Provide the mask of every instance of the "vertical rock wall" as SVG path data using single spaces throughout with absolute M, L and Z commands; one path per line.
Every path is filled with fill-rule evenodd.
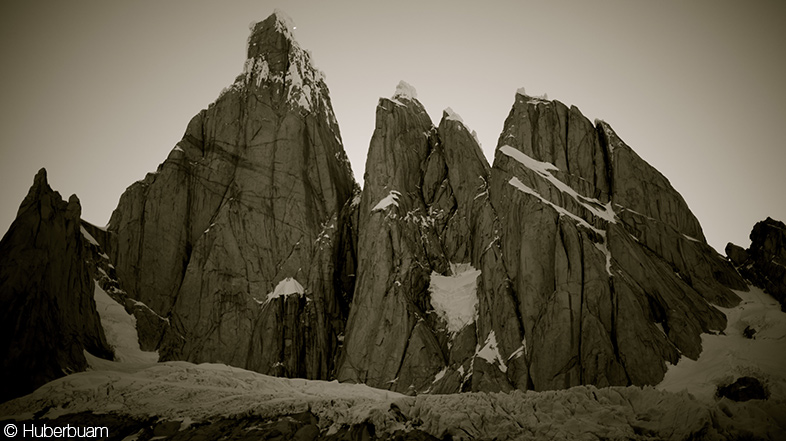
M 184 136 L 157 171 L 127 189 L 108 226 L 117 243 L 112 248 L 118 272 L 129 293 L 172 321 L 161 350 L 163 359 L 221 362 L 271 374 L 327 379 L 347 314 L 338 299 L 348 287 L 336 281 L 337 232 L 342 230 L 340 214 L 356 186 L 347 160 L 322 74 L 311 64 L 310 55 L 293 40 L 289 19 L 278 13 L 253 26 L 244 72 L 213 103 L 191 120 Z

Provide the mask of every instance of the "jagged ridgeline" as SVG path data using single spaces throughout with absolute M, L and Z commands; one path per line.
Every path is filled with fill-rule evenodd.
M 0 247 L 3 303 L 10 318 L 30 308 L 21 298 L 30 294 L 94 308 L 85 274 L 120 298 L 136 316 L 141 348 L 158 350 L 161 360 L 223 363 L 271 375 L 358 382 L 406 393 L 559 389 L 581 384 L 608 385 L 655 384 L 682 355 L 695 360 L 702 351 L 700 333 L 723 331 L 726 317 L 713 306 L 733 306 L 740 300 L 730 289 L 747 289 L 736 270 L 707 244 L 698 221 L 666 178 L 640 158 L 605 122 L 590 123 L 577 108 L 518 92 L 496 148 L 493 166 L 489 165 L 474 135 L 450 108 L 435 127 L 412 87 L 402 82 L 391 99 L 381 98 L 376 109 L 376 125 L 369 149 L 362 193 L 354 181 L 323 76 L 293 37 L 291 23 L 279 12 L 252 27 L 244 71 L 215 101 L 191 120 L 183 137 L 156 171 L 128 187 L 105 230 L 84 223 L 82 242 L 63 247 L 61 242 L 39 240 L 42 231 L 53 237 L 74 236 L 73 211 L 57 201 L 58 218 L 43 201 L 50 193 L 32 190 Z M 66 258 L 79 280 L 68 293 L 11 283 L 10 271 L 37 278 L 53 259 Z M 27 336 L 44 323 L 5 321 L 3 353 L 36 358 Z M 81 348 L 111 356 L 92 315 L 77 322 L 48 321 L 47 327 L 91 329 L 68 350 L 77 354 Z M 14 394 L 22 394 L 62 374 L 56 368 L 82 369 L 82 359 L 22 370 L 3 370 L 12 377 L 36 377 Z M 21 249 L 27 242 L 50 251 L 29 253 Z M 90 245 L 92 259 L 71 251 Z

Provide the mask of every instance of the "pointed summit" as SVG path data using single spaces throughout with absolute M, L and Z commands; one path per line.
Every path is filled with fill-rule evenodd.
M 131 186 L 122 197 L 107 230 L 119 243 L 110 253 L 127 293 L 172 322 L 157 348 L 163 360 L 217 361 L 264 373 L 325 379 L 331 373 L 346 313 L 338 300 L 351 295 L 350 289 L 335 286 L 332 256 L 344 253 L 339 248 L 340 212 L 353 195 L 355 184 L 322 74 L 311 63 L 311 56 L 293 39 L 291 20 L 279 11 L 252 27 L 244 70 L 216 101 L 192 119 L 183 138 L 153 176 Z
M 258 54 L 252 51 L 256 48 L 267 49 L 280 49 L 280 47 L 272 48 L 260 43 L 270 42 L 275 39 L 282 38 L 294 44 L 297 44 L 293 32 L 295 28 L 294 22 L 287 14 L 277 8 L 273 13 L 264 20 L 259 22 L 252 22 L 249 27 L 251 32 L 248 43 L 248 58 L 252 58 Z
M 292 21 L 285 13 L 278 10 L 264 20 L 257 23 L 252 23 L 247 45 L 247 56 L 242 74 L 238 76 L 233 84 L 221 92 L 219 99 L 231 91 L 270 96 L 274 105 L 286 104 L 289 108 L 298 109 L 304 113 L 324 111 L 329 120 L 334 121 L 335 117 L 330 109 L 328 91 L 324 81 L 324 74 L 314 66 L 309 52 L 302 49 L 295 39 L 292 31 L 295 27 Z
M 47 183 L 46 170 L 42 168 L 38 173 L 10 228 L 0 242 L 0 302 L 3 306 L 0 316 L 0 375 L 8 382 L 0 393 L 0 402 L 29 393 L 43 384 L 67 374 L 84 370 L 87 366 L 84 351 L 112 360 L 112 352 L 106 340 L 93 299 L 94 286 L 86 259 L 87 253 L 79 218 L 81 209 L 78 198 L 73 194 L 66 203 Z

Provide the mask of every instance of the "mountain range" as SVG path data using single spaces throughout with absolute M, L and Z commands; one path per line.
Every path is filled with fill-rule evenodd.
M 356 383 L 411 396 L 476 392 L 551 391 L 582 387 L 604 388 L 657 386 L 681 360 L 698 360 L 703 352 L 704 336 L 728 332 L 728 310 L 739 307 L 752 282 L 786 306 L 786 225 L 771 219 L 755 225 L 749 250 L 730 244 L 724 257 L 707 244 L 699 222 L 668 179 L 638 156 L 604 120 L 589 121 L 577 107 L 517 90 L 490 165 L 471 129 L 448 107 L 437 124 L 431 120 L 412 86 L 402 81 L 390 98 L 379 98 L 361 189 L 352 175 L 324 77 L 291 34 L 292 25 L 283 13 L 275 13 L 252 28 L 244 70 L 215 101 L 191 119 L 184 134 L 157 170 L 126 188 L 105 229 L 81 220 L 78 197 L 65 201 L 50 186 L 42 168 L 0 245 L 1 371 L 9 385 L 0 397 L 4 402 L 28 394 L 57 378 L 91 368 L 101 359 L 140 363 L 153 351 L 160 361 L 222 364 L 270 376 Z M 135 358 L 123 350 L 101 307 L 120 304 L 137 332 Z

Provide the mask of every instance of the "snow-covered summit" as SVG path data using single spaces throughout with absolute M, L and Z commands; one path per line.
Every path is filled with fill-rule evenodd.
M 295 25 L 291 18 L 283 11 L 277 9 L 268 18 L 261 22 L 251 22 L 250 33 L 247 42 L 247 55 L 242 74 L 238 76 L 233 84 L 222 91 L 219 98 L 230 91 L 239 91 L 244 90 L 252 92 L 269 87 L 277 88 L 283 87 L 289 104 L 306 112 L 311 112 L 318 102 L 327 100 L 323 95 L 326 91 L 324 84 L 324 73 L 314 65 L 311 53 L 300 46 L 294 36 Z M 328 118 L 335 122 L 335 117 L 328 107 Z M 289 43 L 282 46 L 280 41 L 282 35 Z
M 446 107 L 443 112 L 445 116 L 446 119 L 460 122 L 463 124 L 464 122 L 460 115 L 454 111 L 449 107 Z
M 398 84 L 395 92 L 392 98 L 394 99 L 401 98 L 408 99 L 412 100 L 417 99 L 417 91 L 413 86 L 406 82 L 402 80 Z
M 272 14 L 276 19 L 277 28 L 282 31 L 287 32 L 289 36 L 293 36 L 292 31 L 296 29 L 294 22 L 288 14 L 282 10 L 277 7 Z
M 545 93 L 541 95 L 532 95 L 527 93 L 524 87 L 520 87 L 519 89 L 518 87 L 516 94 L 519 95 L 529 98 L 529 101 L 548 101 L 548 95 Z

